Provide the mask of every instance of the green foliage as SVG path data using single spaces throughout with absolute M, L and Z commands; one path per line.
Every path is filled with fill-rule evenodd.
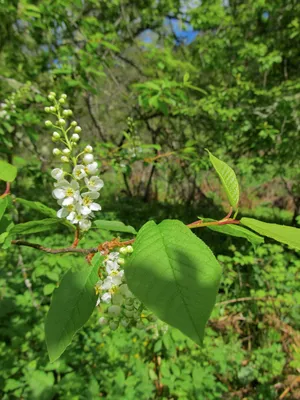
M 220 179 L 225 190 L 231 206 L 235 209 L 238 207 L 239 199 L 239 185 L 237 180 L 236 175 L 232 168 L 227 165 L 227 164 L 216 157 L 211 153 L 207 150 L 208 151 L 210 160 L 214 167 Z
M 74 264 L 64 276 L 60 284 L 59 288 L 55 289 L 53 295 L 50 308 L 47 315 L 45 325 L 45 333 L 48 352 L 51 362 L 59 358 L 71 341 L 76 332 L 88 321 L 95 307 L 97 299 L 95 289 L 95 285 L 98 279 L 98 273 L 99 264 L 102 258 L 99 253 L 95 259 L 91 267 L 85 262 L 78 258 Z
M 126 277 L 130 289 L 140 300 L 162 320 L 179 329 L 199 344 L 203 342 L 204 328 L 214 305 L 221 274 L 221 269 L 210 249 L 183 224 L 179 221 L 166 220 L 158 225 L 151 221 L 144 225 L 139 232 L 134 247 L 134 252 L 125 268 Z M 146 281 L 143 277 L 147 277 Z
M 126 225 L 122 222 L 118 221 L 96 220 L 94 220 L 94 225 L 98 228 L 103 230 L 107 230 L 113 232 L 119 232 L 130 233 L 136 235 L 137 233 L 135 229 L 131 226 Z
M 217 232 L 236 237 L 239 237 L 247 239 L 248 241 L 254 245 L 258 245 L 264 243 L 264 238 L 241 226 L 232 224 L 230 225 L 214 225 L 208 226 L 206 227 L 210 229 Z M 214 222 L 217 221 L 209 218 L 202 218 L 200 219 L 204 222 Z
M 0 198 L 0 220 L 2 219 L 3 215 L 4 214 L 6 209 L 8 205 L 8 198 L 7 196 L 3 198 Z
M 8 182 L 12 182 L 15 180 L 17 173 L 17 169 L 15 166 L 8 163 L 4 161 L 0 160 L 0 180 L 2 180 Z
M 275 240 L 288 245 L 299 250 L 300 250 L 300 229 L 295 228 L 281 225 L 267 223 L 257 220 L 250 218 L 242 218 L 241 223 L 246 226 L 262 235 L 269 237 Z
M 45 218 L 47 219 L 31 221 L 16 225 L 10 231 L 10 235 L 13 236 L 23 234 L 21 235 L 26 235 L 45 231 L 52 230 L 54 226 L 60 223 L 61 221 L 57 218 Z

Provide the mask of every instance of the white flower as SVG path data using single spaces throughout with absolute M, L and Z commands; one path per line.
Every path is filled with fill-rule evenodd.
M 114 287 L 117 286 L 121 285 L 123 280 L 124 272 L 122 269 L 121 271 L 112 273 L 112 275 L 107 276 L 104 281 L 101 287 L 102 290 L 109 290 Z
M 64 176 L 64 172 L 63 170 L 59 168 L 56 168 L 51 171 L 51 176 L 58 181 L 62 180 Z
M 111 252 L 107 257 L 108 260 L 117 261 L 118 261 L 119 257 L 119 252 Z
M 106 266 L 106 272 L 109 274 L 111 274 L 111 272 L 116 271 L 119 269 L 119 265 L 116 261 L 108 260 L 107 259 Z
M 98 172 L 98 164 L 97 162 L 93 162 L 90 164 L 86 165 L 85 169 L 86 173 L 90 174 L 91 175 L 96 175 Z
M 107 292 L 103 294 L 101 298 L 102 301 L 107 304 L 111 302 L 111 294 Z
M 83 158 L 83 162 L 86 164 L 88 164 L 93 163 L 94 159 L 94 158 L 93 154 L 85 154 Z
M 81 204 L 80 211 L 82 214 L 83 215 L 87 215 L 91 213 L 93 211 L 97 211 L 101 210 L 101 206 L 98 204 L 93 202 L 93 200 L 98 198 L 99 197 L 99 193 L 97 192 L 87 192 L 82 194 Z
M 66 206 L 61 208 L 61 209 L 57 211 L 57 217 L 60 218 L 65 218 L 70 219 L 69 216 L 69 215 L 75 211 L 75 209 L 76 209 L 74 204 L 71 204 Z
M 66 206 L 74 203 L 75 200 L 78 200 L 79 196 L 79 186 L 77 181 L 73 180 L 70 183 L 64 180 L 65 181 L 58 182 L 57 186 L 52 193 L 53 197 L 58 200 L 63 200 L 61 204 L 62 206 Z
M 76 166 L 75 166 L 73 170 L 73 174 L 74 178 L 79 180 L 85 177 L 86 177 L 86 173 L 85 168 L 83 165 L 78 165 Z
M 84 179 L 87 187 L 90 191 L 98 191 L 104 186 L 104 182 L 97 176 L 92 176 L 90 179 L 86 178 Z
M 79 227 L 80 227 L 82 231 L 86 231 L 90 229 L 91 225 L 91 221 L 87 219 L 83 219 L 79 221 Z

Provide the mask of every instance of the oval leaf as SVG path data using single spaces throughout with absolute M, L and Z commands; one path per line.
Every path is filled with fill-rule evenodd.
M 127 225 L 126 226 L 123 222 L 117 221 L 97 220 L 95 220 L 94 223 L 95 224 L 97 228 L 99 228 L 103 230 L 115 231 L 120 232 L 131 233 L 136 235 L 137 233 L 135 229 L 131 226 Z
M 221 276 L 221 268 L 212 252 L 206 244 L 194 235 L 181 221 L 167 220 L 157 225 L 152 220 L 145 224 L 139 232 L 134 247 L 134 251 L 125 267 L 125 274 L 129 288 L 141 301 L 161 319 L 180 330 L 198 344 L 202 342 L 206 323 L 214 306 Z
M 233 208 L 236 209 L 238 205 L 239 199 L 239 186 L 236 175 L 232 168 L 224 162 L 220 160 L 211 153 L 206 149 L 209 154 L 209 158 L 217 173 L 220 179 L 225 190 L 230 203 Z
M 242 218 L 240 222 L 244 225 L 258 233 L 262 235 L 273 239 L 277 241 L 288 245 L 292 247 L 300 250 L 300 229 L 292 227 L 270 223 L 263 222 L 255 219 L 249 218 Z
M 79 258 L 73 259 L 74 266 L 70 268 L 61 281 L 59 288 L 54 290 L 50 308 L 48 312 L 45 324 L 45 331 L 47 347 L 51 363 L 59 358 L 71 341 L 76 332 L 88 321 L 95 307 L 97 299 L 95 289 L 95 285 L 99 278 L 97 273 L 99 264 L 103 258 L 99 253 L 94 257 L 92 266 L 88 265 L 84 260 Z
M 220 225 L 206 226 L 211 230 L 231 236 L 243 238 L 247 239 L 248 241 L 254 245 L 258 245 L 259 244 L 264 243 L 264 238 L 245 228 L 238 225 L 233 224 L 230 224 L 226 225 Z M 211 222 L 215 221 L 214 219 L 204 218 L 200 218 L 204 222 Z
M 47 219 L 31 221 L 24 223 L 19 224 L 14 226 L 10 231 L 10 235 L 14 235 L 21 234 L 23 235 L 36 233 L 53 229 L 53 225 L 60 223 L 59 219 L 49 218 Z
M 2 180 L 7 182 L 11 182 L 15 180 L 17 173 L 17 168 L 13 165 L 6 162 L 2 160 L 0 160 L 0 180 Z

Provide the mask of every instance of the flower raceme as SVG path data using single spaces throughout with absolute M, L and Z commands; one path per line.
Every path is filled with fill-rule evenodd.
M 52 140 L 62 145 L 61 149 L 57 147 L 53 149 L 53 156 L 60 157 L 60 161 L 64 164 L 61 168 L 54 168 L 51 173 L 52 177 L 56 180 L 52 194 L 61 208 L 57 212 L 58 218 L 65 218 L 73 224 L 77 224 L 82 231 L 88 230 L 91 226 L 91 220 L 96 212 L 101 210 L 101 206 L 95 201 L 99 198 L 101 189 L 105 185 L 98 175 L 99 173 L 98 164 L 94 159 L 93 150 L 92 146 L 87 145 L 82 152 L 76 151 L 80 136 L 81 128 L 75 120 L 68 124 L 68 117 L 72 116 L 72 110 L 65 109 L 61 106 L 65 103 L 67 97 L 64 93 L 57 101 L 55 93 L 51 92 L 48 97 L 53 106 L 44 108 L 46 112 L 54 115 L 57 119 L 56 123 L 53 123 L 49 120 L 45 121 L 45 125 L 49 128 L 55 129 L 52 135 Z

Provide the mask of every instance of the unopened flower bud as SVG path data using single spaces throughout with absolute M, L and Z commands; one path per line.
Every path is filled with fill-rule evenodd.
M 125 247 L 121 247 L 119 250 L 120 253 L 125 255 L 126 253 L 127 255 L 127 248 Z
M 92 153 L 93 149 L 93 147 L 89 145 L 86 146 L 84 151 L 87 153 Z
M 45 126 L 47 127 L 51 127 L 52 126 L 52 122 L 50 120 L 46 120 L 45 122 Z
M 50 92 L 49 95 L 50 96 L 56 97 L 56 93 L 54 92 Z
M 133 247 L 130 245 L 126 247 L 127 251 L 127 253 L 132 253 L 133 251 Z
M 76 121 L 72 121 L 70 125 L 73 127 L 76 127 L 77 126 L 77 122 Z
M 71 137 L 71 140 L 76 142 L 79 141 L 80 137 L 78 134 L 74 133 Z
M 67 123 L 66 122 L 64 119 L 60 118 L 57 122 L 58 125 L 63 126 Z
M 118 260 L 118 264 L 121 265 L 122 265 L 126 262 L 125 261 L 123 258 L 119 258 Z
M 61 153 L 61 152 L 58 148 L 54 148 L 52 152 L 53 152 L 53 155 L 60 155 Z
M 50 107 L 50 112 L 55 112 L 56 110 L 57 109 L 53 106 Z
M 60 104 L 64 104 L 65 103 L 65 99 L 64 98 L 60 98 L 59 101 Z
M 64 149 L 63 150 L 63 154 L 68 155 L 70 154 L 70 149 L 66 148 Z
M 64 156 L 62 156 L 61 159 L 62 162 L 68 163 L 69 161 L 68 157 Z
M 47 114 L 48 113 L 50 112 L 50 107 L 45 107 L 44 110 Z
M 59 133 L 55 131 L 54 133 L 53 131 L 52 138 L 55 139 L 59 139 L 60 138 L 60 134 Z
M 89 164 L 93 162 L 94 160 L 94 158 L 92 154 L 85 154 L 83 158 L 83 161 L 85 164 Z
M 54 101 L 55 99 L 55 97 L 51 95 L 49 95 L 48 98 L 50 101 Z
M 80 126 L 76 126 L 74 130 L 76 134 L 77 133 L 79 133 L 83 130 L 82 129 Z
M 72 115 L 73 114 L 72 110 L 67 109 L 63 111 L 63 115 L 67 117 Z
M 61 97 L 61 98 L 66 99 L 67 97 L 67 95 L 66 94 L 62 94 Z

